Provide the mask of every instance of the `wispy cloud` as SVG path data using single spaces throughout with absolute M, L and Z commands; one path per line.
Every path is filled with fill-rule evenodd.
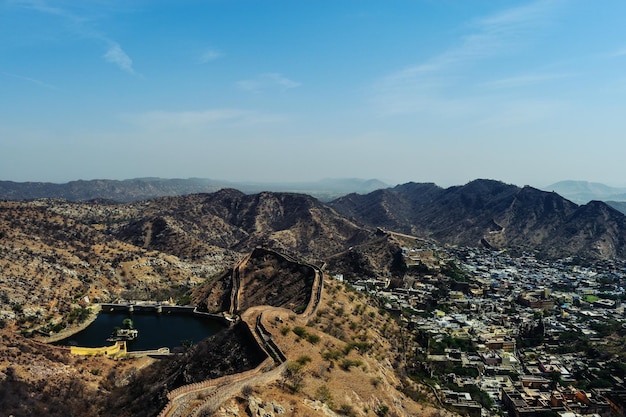
M 481 85 L 484 87 L 497 89 L 516 88 L 539 84 L 550 81 L 572 77 L 574 74 L 566 73 L 548 73 L 542 74 L 536 73 L 534 74 L 527 74 L 504 78 L 486 82 Z
M 153 111 L 142 113 L 136 116 L 136 120 L 147 125 L 153 125 L 157 124 L 164 126 L 178 127 L 204 125 L 210 125 L 219 122 L 236 120 L 240 119 L 248 114 L 248 112 L 235 109 L 219 109 L 215 110 L 193 111 L 182 111 L 178 112 L 168 111 Z
M 481 112 L 480 116 L 475 118 L 474 123 L 476 127 L 481 128 L 495 130 L 507 129 L 524 125 L 539 126 L 542 121 L 553 120 L 565 114 L 570 114 L 572 110 L 570 103 L 557 99 L 542 98 L 538 99 L 524 99 L 508 100 L 504 103 L 497 101 L 488 101 L 489 112 Z
M 106 52 L 102 55 L 105 62 L 112 63 L 122 70 L 134 75 L 136 75 L 131 58 L 128 55 L 122 48 L 119 43 L 109 37 L 89 24 L 93 19 L 85 16 L 71 9 L 71 6 L 76 10 L 76 5 L 80 5 L 80 2 L 73 3 L 65 3 L 65 7 L 56 6 L 45 0 L 17 0 L 12 3 L 19 7 L 54 16 L 64 20 L 67 26 L 73 31 L 83 37 L 88 39 L 92 39 L 106 46 Z
M 42 0 L 16 0 L 12 2 L 12 3 L 18 6 L 36 11 L 42 13 L 54 15 L 59 16 L 72 21 L 74 23 L 83 21 L 84 19 L 72 13 L 68 10 L 58 7 L 52 6 L 49 2 Z
M 123 116 L 124 119 L 142 128 L 151 130 L 168 129 L 184 129 L 191 130 L 247 124 L 264 123 L 270 123 L 283 122 L 285 118 L 279 115 L 239 109 L 225 108 L 221 109 L 196 110 L 186 111 L 167 111 L 161 110 L 151 111 Z
M 0 72 L 3 76 L 5 76 L 25 81 L 45 88 L 53 90 L 59 90 L 59 88 L 53 85 L 49 84 L 37 79 L 32 78 L 14 74 L 4 72 Z
M 623 48 L 618 50 L 610 54 L 610 57 L 619 57 L 626 56 L 626 47 Z
M 470 22 L 465 25 L 466 34 L 459 38 L 457 44 L 424 61 L 389 74 L 381 79 L 374 87 L 375 100 L 383 113 L 411 113 L 435 106 L 444 106 L 440 110 L 445 111 L 445 105 L 455 110 L 459 102 L 467 102 L 467 97 L 453 97 L 458 94 L 453 87 L 463 85 L 467 79 L 466 72 L 475 65 L 481 64 L 488 59 L 493 59 L 513 54 L 522 47 L 532 42 L 539 27 L 548 23 L 556 1 L 538 1 L 522 6 L 508 9 Z M 514 80 L 510 78 L 509 83 L 513 84 Z M 517 82 L 524 82 L 520 77 Z M 503 79 L 502 86 L 506 83 Z
M 216 60 L 222 55 L 220 51 L 216 49 L 212 48 L 211 48 L 204 50 L 200 55 L 199 59 L 200 63 L 205 63 L 210 62 Z
M 259 75 L 252 79 L 242 80 L 236 83 L 237 87 L 245 91 L 256 93 L 266 90 L 277 89 L 284 91 L 298 87 L 302 84 L 292 80 L 279 73 L 265 73 Z
M 107 62 L 117 65 L 121 69 L 131 74 L 135 74 L 133 67 L 133 63 L 131 59 L 120 46 L 120 45 L 116 43 L 112 43 L 103 57 Z

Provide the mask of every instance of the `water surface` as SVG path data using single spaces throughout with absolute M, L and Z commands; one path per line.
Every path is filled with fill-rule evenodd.
M 127 342 L 127 349 L 131 351 L 148 350 L 166 347 L 173 349 L 182 345 L 187 341 L 195 343 L 215 334 L 224 328 L 223 324 L 216 320 L 184 313 L 165 313 L 161 314 L 153 313 L 101 312 L 89 327 L 55 344 L 86 347 L 100 347 L 114 344 L 106 340 L 117 327 L 123 327 L 123 321 L 127 318 L 132 319 L 133 325 L 139 332 L 138 338 L 132 341 Z

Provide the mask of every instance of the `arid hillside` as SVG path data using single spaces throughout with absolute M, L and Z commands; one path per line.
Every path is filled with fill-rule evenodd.
M 111 231 L 118 238 L 144 248 L 167 252 L 186 259 L 199 259 L 209 254 L 216 248 L 247 252 L 260 245 L 314 259 L 320 259 L 342 250 L 346 245 L 366 240 L 370 234 L 363 228 L 355 225 L 312 197 L 301 194 L 265 192 L 253 195 L 247 195 L 233 189 L 227 189 L 211 194 L 200 194 L 152 200 L 141 205 L 134 204 L 130 205 L 135 213 L 135 218 L 117 224 Z
M 189 301 L 192 289 L 209 278 L 214 279 L 257 246 L 267 247 L 355 277 L 381 276 L 402 276 L 401 245 L 379 231 L 403 232 L 445 243 L 529 251 L 548 257 L 564 255 L 606 259 L 623 257 L 626 252 L 626 216 L 603 203 L 595 202 L 579 207 L 556 194 L 485 180 L 478 180 L 461 187 L 440 188 L 433 184 L 408 184 L 363 195 L 350 195 L 335 201 L 330 206 L 304 194 L 264 192 L 250 196 L 234 189 L 226 189 L 210 194 L 197 194 L 120 204 L 99 200 L 77 203 L 51 199 L 28 202 L 0 202 L 0 321 L 19 331 L 58 331 L 87 317 L 84 308 L 93 302 L 126 299 Z M 209 309 L 222 309 L 224 303 L 216 298 Z
M 492 180 L 476 180 L 464 185 L 444 189 L 432 184 L 409 183 L 363 195 L 353 194 L 337 199 L 329 204 L 336 210 L 357 223 L 371 227 L 381 227 L 391 231 L 402 232 L 448 244 L 477 247 L 482 246 L 521 252 L 529 251 L 546 258 L 573 256 L 591 259 L 626 258 L 626 215 L 606 204 L 598 201 L 579 206 L 555 193 L 542 191 L 528 186 L 522 188 Z
M 156 416 L 168 402 L 168 392 L 192 384 L 253 369 L 262 361 L 265 354 L 250 335 L 256 321 L 261 323 L 285 357 L 284 370 L 272 383 L 255 384 L 256 378 L 220 402 L 221 407 L 203 415 L 248 415 L 246 410 L 269 402 L 286 416 L 321 416 L 334 415 L 377 416 L 381 414 L 403 416 L 439 414 L 429 390 L 405 378 L 406 343 L 399 322 L 378 306 L 378 302 L 348 288 L 328 276 L 323 278 L 323 289 L 318 292 L 306 264 L 269 250 L 256 249 L 231 268 L 230 272 L 210 278 L 196 288 L 196 295 L 207 300 L 211 294 L 224 298 L 233 292 L 223 284 L 237 272 L 238 301 L 222 301 L 226 308 L 236 304 L 243 315 L 254 309 L 259 319 L 240 323 L 187 349 L 180 355 L 158 360 L 146 358 L 121 361 L 100 357 L 79 357 L 71 355 L 67 349 L 44 344 L 16 333 L 10 326 L 0 330 L 3 339 L 0 358 L 0 408 L 18 416 L 25 416 L 35 409 L 40 415 L 143 416 Z M 310 304 L 315 293 L 315 309 L 304 315 L 299 306 Z M 192 395 L 193 401 L 203 405 L 204 397 Z M 228 384 L 219 388 L 228 390 Z
M 316 200 L 305 195 L 264 193 L 250 196 L 234 190 L 224 190 L 217 193 L 164 198 L 136 203 L 118 204 L 102 201 L 72 203 L 60 200 L 43 200 L 31 202 L 0 202 L 0 320 L 23 331 L 57 331 L 86 317 L 80 310 L 93 302 L 123 299 L 188 301 L 189 291 L 207 278 L 221 274 L 248 252 L 261 245 L 318 262 L 352 244 L 367 241 L 372 235 L 371 231 L 356 226 Z
M 437 271 L 442 260 L 407 267 L 402 258 L 403 247 L 417 239 L 394 232 L 402 232 L 449 243 L 531 250 L 548 257 L 566 254 L 599 258 L 624 257 L 626 217 L 603 203 L 594 202 L 579 207 L 555 194 L 488 181 L 479 181 L 446 190 L 427 184 L 411 184 L 362 196 L 351 195 L 328 206 L 303 194 L 262 192 L 251 196 L 232 190 L 120 204 L 101 200 L 79 203 L 62 201 L 0 202 L 0 331 L 3 341 L 0 351 L 0 407 L 16 416 L 29 415 L 18 404 L 29 404 L 44 415 L 156 415 L 172 389 L 216 376 L 206 358 L 223 365 L 221 373 L 236 373 L 257 366 L 250 331 L 258 322 L 269 332 L 260 339 L 271 338 L 285 355 L 284 372 L 272 383 L 255 385 L 228 395 L 227 407 L 240 413 L 257 398 L 276 402 L 289 415 L 374 415 L 393 412 L 399 416 L 431 413 L 429 391 L 405 378 L 406 339 L 402 338 L 401 323 L 378 308 L 377 304 L 328 277 L 338 272 L 350 279 L 385 277 L 392 286 L 408 272 Z M 199 344 L 180 356 L 155 363 L 150 359 L 120 363 L 102 358 L 75 358 L 65 350 L 36 342 L 74 329 L 93 318 L 93 304 L 121 299 L 166 301 L 179 304 L 192 303 L 211 313 L 230 312 L 236 321 L 248 313 L 247 332 L 233 332 Z M 317 293 L 319 272 L 319 267 L 325 268 L 324 290 Z M 418 405 L 408 397 L 422 400 Z
M 200 262 L 189 262 L 170 254 L 142 248 L 116 238 L 105 231 L 103 225 L 86 220 L 92 209 L 103 209 L 96 205 L 77 205 L 46 201 L 29 203 L 4 202 L 0 204 L 0 319 L 4 325 L 23 331 L 38 329 L 48 332 L 60 330 L 85 318 L 86 313 L 80 310 L 94 302 L 133 299 L 181 300 L 188 290 L 208 277 L 224 269 L 227 264 L 237 257 L 236 253 L 217 249 Z

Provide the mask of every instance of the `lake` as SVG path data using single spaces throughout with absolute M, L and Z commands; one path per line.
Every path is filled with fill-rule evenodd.
M 114 344 L 106 340 L 117 327 L 124 328 L 123 321 L 128 318 L 132 320 L 134 328 L 140 331 L 137 339 L 127 342 L 127 349 L 131 351 L 150 350 L 165 347 L 172 349 L 183 345 L 184 341 L 198 342 L 217 333 L 225 327 L 221 322 L 205 317 L 199 317 L 186 313 L 166 313 L 162 314 L 152 313 L 101 312 L 89 327 L 65 339 L 55 343 L 57 345 L 89 347 L 100 347 Z

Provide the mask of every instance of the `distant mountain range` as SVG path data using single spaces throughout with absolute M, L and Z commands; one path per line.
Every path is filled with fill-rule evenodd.
M 626 216 L 604 202 L 596 201 L 578 205 L 554 192 L 548 192 L 527 186 L 522 188 L 497 181 L 480 179 L 461 186 L 442 188 L 432 183 L 409 183 L 362 193 L 354 192 L 326 202 L 304 193 L 267 191 L 248 194 L 228 187 L 212 193 L 210 187 L 222 187 L 206 180 L 177 180 L 137 179 L 125 181 L 79 181 L 62 185 L 17 184 L 12 195 L 6 191 L 12 183 L 0 183 L 3 198 L 71 197 L 75 200 L 94 200 L 82 204 L 51 200 L 33 202 L 34 207 L 48 206 L 52 210 L 67 213 L 81 212 L 79 223 L 103 225 L 110 235 L 138 247 L 172 254 L 185 259 L 214 255 L 216 249 L 241 252 L 261 245 L 313 259 L 324 259 L 365 241 L 377 229 L 399 232 L 451 245 L 480 246 L 519 252 L 530 251 L 547 258 L 574 256 L 596 259 L 626 258 Z M 379 181 L 347 180 L 315 183 L 317 187 L 327 183 L 327 189 L 344 190 L 351 185 L 362 190 L 380 185 Z M 140 197 L 158 192 L 181 193 L 186 190 L 188 195 L 153 198 L 143 204 L 117 203 L 100 199 L 135 201 L 148 199 Z M 189 194 L 195 187 L 204 187 L 203 191 Z M 46 190 L 57 190 L 57 194 L 45 194 Z
M 198 180 L 196 186 L 206 188 L 195 193 L 146 199 L 153 192 L 188 193 L 195 189 L 185 180 L 80 181 L 63 185 L 2 183 L 5 195 L 31 200 L 38 197 L 70 197 L 90 201 L 67 201 L 60 198 L 44 198 L 30 201 L 0 201 L 0 355 L 6 380 L 0 384 L 0 404 L 19 404 L 34 415 L 50 415 L 51 402 L 57 411 L 55 415 L 97 415 L 82 405 L 99 401 L 101 415 L 155 415 L 175 383 L 199 382 L 217 370 L 233 375 L 250 355 L 233 343 L 236 335 L 229 330 L 222 340 L 208 345 L 201 342 L 183 354 L 157 361 L 158 368 L 146 367 L 146 373 L 126 373 L 132 364 L 112 364 L 107 371 L 100 371 L 107 361 L 97 357 L 93 363 L 54 351 L 19 335 L 18 330 L 30 331 L 41 326 L 46 331 L 58 329 L 87 301 L 172 299 L 187 304 L 190 290 L 194 302 L 213 312 L 224 311 L 230 305 L 233 287 L 237 289 L 232 299 L 245 305 L 279 303 L 291 309 L 306 305 L 302 297 L 309 294 L 307 266 L 288 257 L 323 266 L 329 274 L 344 273 L 346 278 L 389 277 L 402 278 L 408 268 L 403 255 L 404 246 L 418 244 L 430 249 L 440 245 L 484 247 L 518 254 L 530 253 L 547 258 L 601 261 L 621 271 L 626 260 L 626 216 L 603 202 L 593 201 L 580 206 L 554 192 L 546 192 L 527 186 L 522 188 L 494 180 L 476 180 L 461 186 L 442 188 L 432 183 L 408 183 L 365 193 L 351 193 L 325 203 L 303 192 L 245 192 Z M 326 281 L 323 306 L 316 317 L 322 320 L 306 330 L 332 341 L 342 338 L 347 344 L 366 333 L 371 359 L 383 358 L 387 365 L 368 366 L 368 381 L 377 369 L 384 369 L 380 384 L 389 384 L 388 364 L 402 364 L 406 349 L 401 347 L 402 332 L 397 327 L 389 327 L 385 333 L 362 332 L 396 325 L 379 314 L 377 306 L 367 306 L 369 314 L 355 313 L 362 297 L 344 293 L 340 285 Z M 305 349 L 320 365 L 309 368 L 327 370 L 327 363 L 316 349 L 328 349 L 325 341 L 316 348 L 310 338 L 306 342 L 284 333 L 282 341 L 290 340 L 289 360 Z M 354 387 L 363 371 L 332 370 L 336 386 Z M 263 320 L 275 329 L 289 328 L 293 316 L 284 310 Z M 392 384 L 377 386 L 390 404 L 399 395 L 391 391 L 401 378 L 393 377 Z M 227 272 L 241 259 L 255 267 L 247 275 L 247 266 L 236 273 Z M 433 263 L 444 253 L 434 249 Z M 359 182 L 361 186 L 378 186 L 376 183 Z M 79 369 L 98 369 L 98 372 L 79 372 Z M 132 202 L 111 202 L 122 197 Z M 288 256 L 275 256 L 267 248 Z M 93 377 L 103 373 L 100 384 Z M 130 386 L 118 382 L 133 379 Z M 257 310 L 260 324 L 263 309 Z M 255 330 L 244 331 L 249 338 Z
M 184 195 L 198 193 L 211 193 L 226 188 L 233 188 L 249 194 L 265 191 L 284 192 L 296 192 L 310 195 L 322 201 L 329 201 L 352 192 L 361 193 L 367 193 L 380 188 L 389 187 L 384 182 L 374 179 L 365 180 L 356 178 L 334 179 L 325 179 L 313 182 L 262 183 L 258 182 L 232 182 L 200 178 L 178 179 L 146 178 L 138 178 L 119 181 L 102 179 L 96 180 L 79 180 L 61 184 L 45 182 L 22 182 L 0 181 L 0 199 L 11 200 L 30 200 L 44 198 L 59 198 L 71 201 L 86 201 L 96 199 L 112 200 L 118 202 L 127 202 L 143 200 L 166 196 Z
M 596 200 L 608 202 L 613 201 L 620 202 L 618 201 L 626 202 L 626 187 L 612 187 L 601 183 L 567 180 L 558 182 L 541 188 L 546 191 L 553 191 L 570 200 L 578 204 L 585 204 L 591 201 Z

